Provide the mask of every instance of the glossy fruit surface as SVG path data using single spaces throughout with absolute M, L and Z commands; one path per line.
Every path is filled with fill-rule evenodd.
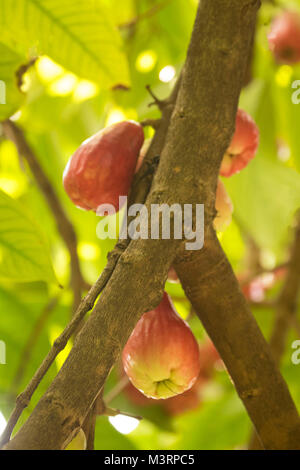
M 300 15 L 298 12 L 286 11 L 274 19 L 271 26 L 271 29 L 268 36 L 269 47 L 278 63 L 287 64 L 291 65 L 300 62 Z
M 259 131 L 257 125 L 250 115 L 243 110 L 239 108 L 236 118 L 235 131 L 229 147 L 226 152 L 221 163 L 220 174 L 223 176 L 228 177 L 239 172 L 248 165 L 249 161 L 254 158 L 255 154 L 256 154 L 259 142 Z
M 178 316 L 172 304 L 168 295 L 164 293 L 163 299 L 156 309 L 145 313 L 138 322 L 123 351 L 122 359 L 125 371 L 134 386 L 146 396 L 157 399 L 166 398 L 182 393 L 192 387 L 198 376 L 200 364 L 198 344 L 187 323 Z
M 112 204 L 117 212 L 120 209 L 119 202 L 119 196 L 127 196 L 131 184 L 138 158 L 139 152 L 144 140 L 143 128 L 137 123 L 133 121 L 124 121 L 112 125 L 100 131 L 82 143 L 69 160 L 63 175 L 63 182 L 65 190 L 75 205 L 83 209 L 96 211 L 100 204 Z

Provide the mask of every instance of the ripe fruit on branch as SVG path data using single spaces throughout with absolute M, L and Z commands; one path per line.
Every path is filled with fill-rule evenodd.
M 133 384 L 137 388 L 146 396 L 157 399 L 166 398 L 182 393 L 192 387 L 198 376 L 200 364 L 199 359 L 199 348 L 195 338 L 187 323 L 178 316 L 167 294 L 164 293 L 163 299 L 156 309 L 145 313 L 138 322 L 123 351 L 122 359 L 125 372 Z
M 214 220 L 214 226 L 215 230 L 220 231 L 224 230 L 230 223 L 232 218 L 233 206 L 232 202 L 230 198 L 222 181 L 219 178 L 218 182 L 216 196 L 215 206 L 217 214 Z
M 112 204 L 116 211 L 120 209 L 119 204 L 119 196 L 127 196 L 134 173 L 140 149 L 144 140 L 143 128 L 137 123 L 133 121 L 124 121 L 112 125 L 100 131 L 82 143 L 69 160 L 63 175 L 63 182 L 65 190 L 75 205 L 83 209 L 96 211 L 100 204 Z
M 271 26 L 271 29 L 268 36 L 269 47 L 278 63 L 287 64 L 294 64 L 300 61 L 300 17 L 299 13 L 292 11 L 285 11 L 274 19 Z
M 249 162 L 255 155 L 258 147 L 259 139 L 259 131 L 256 124 L 250 115 L 243 110 L 239 109 L 238 110 L 236 117 L 235 131 L 229 147 L 226 152 L 221 163 L 220 174 L 223 176 L 228 177 L 240 171 L 247 166 Z

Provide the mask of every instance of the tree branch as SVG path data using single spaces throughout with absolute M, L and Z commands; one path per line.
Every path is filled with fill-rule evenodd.
M 31 354 L 44 327 L 49 317 L 55 308 L 58 302 L 58 297 L 52 298 L 43 309 L 34 326 L 23 349 L 14 379 L 13 380 L 11 390 L 13 394 L 16 394 L 23 379 L 26 369 L 26 367 L 30 360 Z

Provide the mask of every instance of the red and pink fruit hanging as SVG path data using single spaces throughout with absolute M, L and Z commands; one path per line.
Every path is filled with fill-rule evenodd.
M 271 29 L 268 35 L 269 46 L 277 62 L 283 64 L 289 64 L 291 65 L 300 62 L 300 17 L 299 13 L 292 11 L 285 11 L 274 19 L 271 26 Z
M 164 293 L 163 299 L 156 309 L 145 313 L 138 322 L 123 351 L 122 360 L 125 371 L 134 386 L 146 396 L 157 399 L 165 399 L 184 392 L 192 387 L 198 376 L 200 366 L 199 349 L 197 342 L 187 323 L 178 316 L 172 304 L 168 295 Z
M 144 139 L 143 129 L 139 124 L 133 121 L 124 121 L 112 125 L 100 131 L 82 143 L 69 160 L 63 175 L 63 182 L 65 190 L 75 205 L 86 210 L 91 210 L 96 211 L 99 206 L 103 204 L 112 204 L 116 212 L 120 209 L 119 202 L 119 196 L 127 196 L 134 174 L 137 161 Z
M 239 108 L 236 118 L 235 131 L 229 147 L 226 152 L 221 163 L 220 174 L 223 176 L 228 177 L 239 172 L 248 165 L 249 161 L 253 159 L 257 151 L 259 140 L 259 131 L 256 124 L 250 115 L 243 110 Z

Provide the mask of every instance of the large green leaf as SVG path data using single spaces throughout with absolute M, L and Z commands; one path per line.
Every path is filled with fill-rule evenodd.
M 19 203 L 2 191 L 0 191 L 0 218 L 1 222 L 0 229 L 0 277 L 22 282 L 42 280 L 51 282 L 56 281 L 49 254 L 47 245 L 35 221 L 30 217 Z
M 82 77 L 93 80 L 106 86 L 111 86 L 117 83 L 128 85 L 128 78 L 127 63 L 122 50 L 122 43 L 118 32 L 110 18 L 107 10 L 99 1 L 91 0 L 18 0 L 17 5 L 14 0 L 0 0 L 0 23 L 4 36 L 4 40 L 11 44 L 17 43 L 17 47 L 28 51 L 32 53 L 47 54 L 66 68 Z
M 11 116 L 18 108 L 21 104 L 25 96 L 18 90 L 16 72 L 24 60 L 24 59 L 4 44 L 0 43 L 0 116 L 0 120 L 4 120 Z

